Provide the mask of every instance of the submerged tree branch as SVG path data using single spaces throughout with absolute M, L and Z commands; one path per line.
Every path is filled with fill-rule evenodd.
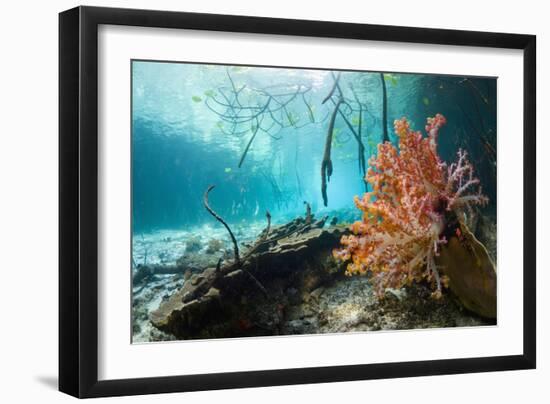
M 358 143 L 358 154 L 359 166 L 363 176 L 366 171 L 366 162 L 364 153 L 365 151 L 365 147 L 362 141 L 360 134 L 355 129 L 349 120 L 338 107 L 338 112 L 352 133 L 354 137 Z
M 267 209 L 266 212 L 267 226 L 265 230 L 264 229 L 264 234 L 261 240 L 264 241 L 268 238 L 270 230 L 271 230 L 271 215 L 269 211 Z
M 366 172 L 365 147 L 362 141 L 362 133 L 363 111 L 364 108 L 358 97 L 353 85 L 349 84 L 355 101 L 359 105 L 358 118 L 357 132 L 358 146 L 358 156 L 359 170 L 364 179 Z M 368 191 L 367 183 L 365 180 L 366 191 Z
M 321 189 L 323 201 L 325 208 L 328 204 L 327 189 L 327 182 L 329 182 L 333 171 L 333 167 L 331 159 L 331 151 L 334 127 L 337 113 L 338 115 L 339 108 L 342 102 L 342 97 L 336 103 L 333 111 L 331 117 L 326 137 L 323 157 L 321 167 Z
M 238 244 L 236 239 L 228 224 L 209 206 L 209 202 L 208 198 L 209 194 L 216 186 L 211 184 L 205 192 L 203 198 L 203 203 L 207 211 L 217 220 L 224 225 L 228 232 L 231 238 L 234 248 L 234 257 L 236 265 L 240 265 L 241 261 L 240 260 Z
M 328 95 L 323 99 L 322 104 L 325 104 L 333 95 L 336 89 L 339 88 L 340 73 L 339 73 L 336 75 L 335 76 L 333 72 L 332 76 L 334 80 L 333 86 L 332 87 Z M 341 95 L 341 91 L 340 89 L 340 93 Z
M 208 109 L 219 117 L 218 128 L 227 135 L 241 136 L 251 132 L 250 137 L 240 158 L 238 167 L 241 168 L 259 132 L 264 133 L 276 140 L 281 139 L 277 135 L 281 130 L 289 128 L 297 129 L 318 122 L 315 118 L 312 105 L 307 101 L 306 94 L 311 91 L 311 87 L 303 84 L 288 84 L 256 88 L 245 85 L 237 85 L 228 68 L 226 73 L 229 86 L 220 86 L 215 91 L 209 90 L 204 103 Z M 302 103 L 305 105 L 305 111 L 303 115 L 307 115 L 307 120 L 295 112 Z
M 383 133 L 383 137 L 382 142 L 390 141 L 388 133 L 387 116 L 387 90 L 383 73 L 380 73 L 380 77 L 382 88 L 382 94 L 383 98 L 382 101 L 383 105 L 382 108 L 382 117 Z
M 311 208 L 310 204 L 306 201 L 303 201 L 303 202 L 306 207 L 306 216 L 305 220 L 306 224 L 311 224 L 312 218 Z
M 240 169 L 248 152 L 252 143 L 256 136 L 258 132 L 260 126 L 259 122 L 257 122 L 252 135 L 248 142 L 244 151 L 241 157 L 239 162 L 238 166 Z

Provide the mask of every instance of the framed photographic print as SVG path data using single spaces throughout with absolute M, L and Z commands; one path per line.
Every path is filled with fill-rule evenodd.
M 535 368 L 535 36 L 523 35 L 173 12 L 80 7 L 60 13 L 60 390 L 79 398 Z

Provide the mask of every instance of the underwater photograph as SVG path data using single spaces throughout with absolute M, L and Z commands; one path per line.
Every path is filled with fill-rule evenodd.
M 131 269 L 132 343 L 184 340 L 488 326 L 497 325 L 497 78 L 392 72 L 335 70 L 212 64 L 170 61 L 131 60 L 131 159 L 132 265 Z

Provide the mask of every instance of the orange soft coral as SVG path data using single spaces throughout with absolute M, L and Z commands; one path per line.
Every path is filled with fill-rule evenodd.
M 481 194 L 481 187 L 475 195 L 470 193 L 471 189 L 479 184 L 479 180 L 473 177 L 473 167 L 468 161 L 466 152 L 459 149 L 457 162 L 448 167 L 439 157 L 437 151 L 437 139 L 440 128 L 447 122 L 441 113 L 432 118 L 428 118 L 426 127 L 427 137 L 423 137 L 420 132 L 411 130 L 408 121 L 404 118 L 394 121 L 395 132 L 399 138 L 399 150 L 389 142 L 378 145 L 378 155 L 369 160 L 370 167 L 365 179 L 372 187 L 373 191 L 364 194 L 362 198 L 356 197 L 355 204 L 363 213 L 362 221 L 355 222 L 351 227 L 353 234 L 342 238 L 341 243 L 343 247 L 332 252 L 335 258 L 348 262 L 346 275 L 365 274 L 370 271 L 378 295 L 382 296 L 386 287 L 398 288 L 423 279 L 429 280 L 435 290 L 432 296 L 440 298 L 442 287 L 449 281 L 444 277 L 440 277 L 434 258 L 438 253 L 439 246 L 447 241 L 441 235 L 445 227 L 445 211 L 468 208 L 473 204 L 484 204 L 488 199 Z

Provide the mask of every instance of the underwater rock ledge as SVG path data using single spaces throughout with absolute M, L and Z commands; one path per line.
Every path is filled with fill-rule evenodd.
M 333 247 L 347 230 L 344 226 L 333 226 L 323 229 L 327 217 L 315 221 L 311 217 L 296 219 L 282 226 L 274 227 L 266 238 L 266 234 L 261 234 L 254 246 L 250 248 L 255 251 L 244 258 L 241 265 L 229 264 L 225 266 L 211 267 L 198 274 L 194 274 L 179 291 L 174 294 L 156 310 L 150 314 L 151 323 L 159 329 L 175 336 L 180 339 L 247 336 L 280 334 L 284 311 L 289 301 L 289 295 L 296 295 L 290 299 L 301 299 L 301 294 L 312 291 L 322 284 L 326 284 L 332 278 L 339 275 L 330 256 Z

